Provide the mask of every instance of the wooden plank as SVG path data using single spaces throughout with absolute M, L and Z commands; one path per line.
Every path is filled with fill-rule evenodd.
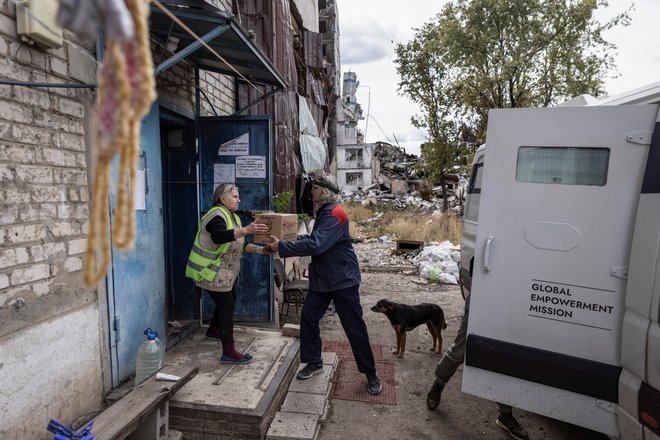
M 177 382 L 156 380 L 155 374 L 150 377 L 112 405 L 101 412 L 94 420 L 92 431 L 95 440 L 123 440 L 132 433 L 151 413 L 157 409 L 197 374 L 198 367 L 171 365 L 166 364 L 159 372 L 176 375 L 180 378 Z

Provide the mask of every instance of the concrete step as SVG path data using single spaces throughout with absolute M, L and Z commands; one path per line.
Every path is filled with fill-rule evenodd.
M 315 440 L 318 435 L 321 423 L 325 421 L 328 412 L 330 394 L 339 359 L 336 353 L 323 353 L 324 370 L 322 374 L 318 374 L 307 380 L 300 380 L 294 379 L 291 383 L 286 397 L 280 409 L 275 415 L 266 435 L 266 440 Z
M 221 440 L 229 437 L 250 440 L 260 440 L 264 438 L 269 425 L 285 399 L 290 384 L 299 366 L 299 339 L 282 336 L 281 331 L 246 327 L 234 326 L 234 340 L 239 351 L 252 353 L 254 357 L 251 363 L 243 365 L 221 364 L 222 344 L 218 341 L 205 339 L 205 329 L 201 328 L 166 353 L 166 360 L 172 363 L 199 366 L 199 373 L 170 399 L 169 428 L 182 432 L 186 440 Z

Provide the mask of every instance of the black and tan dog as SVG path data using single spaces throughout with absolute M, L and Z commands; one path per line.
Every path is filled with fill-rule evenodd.
M 433 339 L 433 347 L 430 349 L 440 354 L 442 347 L 442 340 L 441 331 L 447 327 L 442 308 L 437 305 L 428 303 L 424 303 L 416 305 L 408 305 L 399 303 L 395 303 L 386 299 L 380 299 L 371 309 L 372 311 L 382 313 L 386 315 L 395 331 L 397 340 L 397 349 L 393 353 L 399 358 L 403 358 L 406 344 L 406 332 L 412 330 L 425 322 Z

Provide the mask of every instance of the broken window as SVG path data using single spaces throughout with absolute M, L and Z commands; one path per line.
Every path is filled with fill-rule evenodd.
M 363 186 L 363 173 L 359 172 L 361 173 L 346 173 L 346 184 L 351 185 Z
M 363 149 L 359 148 L 348 148 L 350 149 L 346 149 L 346 161 L 354 161 L 363 162 Z

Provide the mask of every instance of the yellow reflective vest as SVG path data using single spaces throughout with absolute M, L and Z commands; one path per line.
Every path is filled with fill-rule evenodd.
M 196 282 L 205 281 L 212 282 L 217 275 L 220 268 L 223 255 L 226 254 L 231 246 L 231 242 L 216 245 L 216 249 L 206 249 L 201 246 L 199 238 L 201 233 L 205 232 L 204 228 L 210 219 L 219 211 L 224 218 L 228 230 L 234 229 L 234 222 L 231 221 L 232 214 L 223 206 L 213 206 L 202 218 L 188 259 L 185 276 L 192 279 Z M 233 214 L 234 220 L 238 228 L 242 227 L 240 219 L 237 214 Z

